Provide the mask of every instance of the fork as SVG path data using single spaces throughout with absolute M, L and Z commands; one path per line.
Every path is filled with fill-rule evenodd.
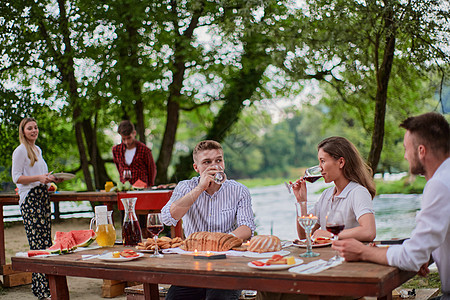
M 327 267 L 331 265 L 333 262 L 334 264 L 335 258 L 333 257 L 329 259 L 326 263 L 317 265 L 311 268 L 307 269 L 309 273 L 316 270 L 321 268 L 323 267 Z M 304 271 L 306 271 L 305 269 Z
M 99 257 L 100 256 L 107 254 L 110 251 L 106 250 L 105 251 L 99 254 L 95 254 L 83 257 L 82 255 L 82 257 L 77 259 L 78 260 L 88 260 Z

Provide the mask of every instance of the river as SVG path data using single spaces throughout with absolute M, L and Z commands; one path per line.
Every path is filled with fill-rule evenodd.
M 284 240 L 291 240 L 297 237 L 296 231 L 295 200 L 294 194 L 289 194 L 284 184 L 280 185 L 250 189 L 257 227 L 257 234 L 273 234 Z M 376 219 L 377 233 L 377 239 L 403 238 L 409 237 L 411 232 L 415 225 L 415 216 L 420 207 L 421 195 L 394 194 L 376 196 L 374 200 L 374 206 Z M 81 217 L 92 218 L 93 212 L 82 212 L 90 209 L 90 204 L 86 201 L 80 202 L 60 202 L 60 212 L 73 212 L 75 213 L 60 216 L 63 218 L 72 218 Z M 327 186 L 323 181 L 319 181 L 313 184 L 308 184 L 308 205 L 312 207 L 321 194 L 316 192 Z M 19 206 L 4 206 L 4 211 L 5 221 L 12 221 L 21 220 L 21 218 L 12 218 L 7 216 L 19 215 Z

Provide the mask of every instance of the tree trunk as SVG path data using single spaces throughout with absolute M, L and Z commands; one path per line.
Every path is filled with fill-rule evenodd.
M 70 100 L 73 110 L 73 121 L 75 124 L 75 132 L 80 158 L 80 163 L 85 179 L 86 185 L 88 190 L 94 190 L 89 170 L 88 160 L 86 155 L 86 151 L 82 134 L 83 130 L 81 112 L 78 102 L 79 97 L 77 90 L 77 84 L 74 72 L 74 63 L 72 47 L 71 48 L 70 34 L 64 0 L 58 0 L 58 4 L 60 12 L 60 22 L 61 32 L 63 36 L 63 41 L 65 48 L 64 54 L 63 54 L 56 58 L 56 63 L 62 75 L 62 81 L 67 83 Z
M 186 68 L 185 63 L 186 55 L 190 50 L 190 43 L 192 39 L 194 29 L 197 27 L 199 19 L 202 13 L 204 3 L 202 3 L 198 10 L 193 15 L 190 23 L 183 35 L 178 35 L 176 38 L 174 50 L 174 61 L 173 80 L 169 87 L 169 96 L 167 102 L 167 117 L 164 135 L 163 138 L 158 159 L 156 163 L 157 169 L 157 176 L 155 180 L 155 184 L 167 183 L 168 179 L 168 173 L 167 171 L 171 161 L 173 149 L 175 143 L 179 117 L 181 90 L 183 86 L 183 81 Z M 176 33 L 180 32 L 176 16 L 176 1 L 172 0 L 171 3 L 174 14 L 175 21 L 173 22 Z
M 247 43 L 244 46 L 244 53 L 241 60 L 242 66 L 239 72 L 231 81 L 224 97 L 225 101 L 219 112 L 215 118 L 212 126 L 208 131 L 206 138 L 220 142 L 224 140 L 227 134 L 239 118 L 240 113 L 244 107 L 243 102 L 251 97 L 256 88 L 260 86 L 260 82 L 265 70 L 269 63 L 269 59 L 261 46 L 264 40 L 259 35 L 251 36 L 246 39 Z M 192 176 L 193 172 L 192 163 L 192 150 L 189 155 L 182 156 L 176 168 L 176 171 L 172 180 L 176 181 L 186 179 Z
M 394 58 L 395 44 L 396 41 L 395 36 L 395 28 L 392 20 L 393 16 L 392 8 L 389 6 L 385 9 L 392 9 L 385 16 L 385 27 L 388 33 L 388 37 L 386 39 L 383 59 L 380 68 L 377 68 L 377 90 L 375 102 L 374 126 L 373 131 L 371 148 L 369 153 L 368 162 L 372 169 L 374 174 L 376 173 L 383 146 L 385 127 L 385 119 L 387 98 L 388 86 Z M 377 51 L 377 47 L 375 51 Z

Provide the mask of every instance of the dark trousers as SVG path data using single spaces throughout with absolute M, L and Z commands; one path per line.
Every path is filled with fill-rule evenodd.
M 44 250 L 52 246 L 51 229 L 51 210 L 48 191 L 46 185 L 40 185 L 31 189 L 20 208 L 27 237 L 30 248 L 30 250 Z M 32 286 L 31 286 L 33 294 L 40 299 L 49 297 L 50 293 L 48 281 L 45 275 L 40 273 L 33 273 L 32 276 Z
M 171 285 L 165 299 L 168 300 L 230 300 L 238 300 L 241 293 L 241 291 L 239 290 L 212 289 L 179 286 L 175 286 Z

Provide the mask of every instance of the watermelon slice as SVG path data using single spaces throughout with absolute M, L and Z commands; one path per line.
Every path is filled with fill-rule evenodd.
M 42 250 L 29 250 L 27 253 L 29 258 L 30 257 L 31 257 L 39 255 L 47 255 L 52 254 L 48 251 Z
M 50 252 L 52 254 L 61 254 L 62 252 L 62 247 L 60 243 L 59 242 L 55 242 L 51 247 L 46 249 L 46 251 Z
M 96 236 L 95 232 L 92 230 L 72 230 L 70 232 L 74 240 L 77 247 L 88 247 L 95 240 Z
M 138 190 L 144 189 L 147 188 L 147 184 L 141 180 L 139 178 L 132 186 L 133 189 Z

